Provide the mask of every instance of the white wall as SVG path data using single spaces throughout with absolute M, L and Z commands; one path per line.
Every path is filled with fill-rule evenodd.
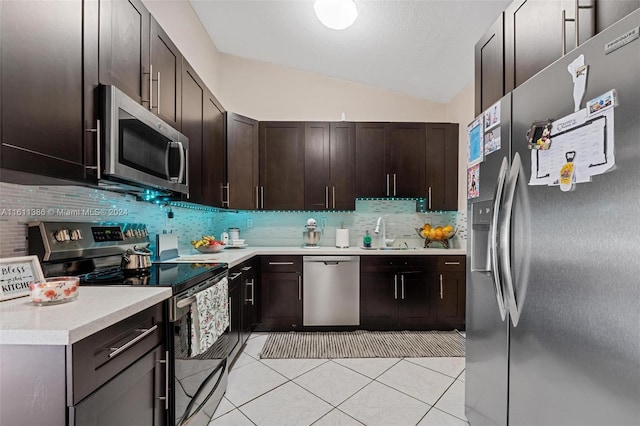
M 340 121 L 342 111 L 346 114 L 346 120 L 351 121 L 440 121 L 445 119 L 446 105 L 353 82 L 264 62 L 247 59 L 221 53 L 222 61 L 223 100 L 226 109 L 260 120 L 327 121 Z
M 447 106 L 447 121 L 459 123 L 459 166 L 458 164 L 459 176 L 458 210 L 462 212 L 466 212 L 467 198 L 467 126 L 474 118 L 474 84 L 473 82 L 468 85 L 457 95 L 452 100 Z
M 218 51 L 188 0 L 142 0 L 145 5 L 186 59 L 196 71 L 205 84 L 214 94 L 222 102 L 218 95 L 222 90 L 222 83 L 220 79 L 221 58 Z

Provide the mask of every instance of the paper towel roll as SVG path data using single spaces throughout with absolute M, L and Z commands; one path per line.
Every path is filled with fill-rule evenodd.
M 347 229 L 342 229 L 338 228 L 340 229 L 336 229 L 336 247 L 339 248 L 348 248 L 349 246 L 349 230 Z

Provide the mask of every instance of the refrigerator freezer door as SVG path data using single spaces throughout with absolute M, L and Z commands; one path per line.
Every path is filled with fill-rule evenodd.
M 465 413 L 472 426 L 507 426 L 509 319 L 505 308 L 502 285 L 493 278 L 497 274 L 496 247 L 492 247 L 492 241 L 496 241 L 499 237 L 495 223 L 499 213 L 500 198 L 503 192 L 501 186 L 508 171 L 508 160 L 510 156 L 510 121 L 511 95 L 507 95 L 500 102 L 500 127 L 496 130 L 500 135 L 500 149 L 488 154 L 480 165 L 479 197 L 468 201 L 468 219 L 471 225 L 469 245 L 471 255 L 467 257 L 466 364 L 465 395 Z
M 640 271 L 638 242 L 640 238 L 640 77 L 640 40 L 635 40 L 605 56 L 605 45 L 640 26 L 640 11 L 636 11 L 591 39 L 513 91 L 513 151 L 521 156 L 526 183 L 531 173 L 531 154 L 526 145 L 525 135 L 532 122 L 547 118 L 558 119 L 573 112 L 573 83 L 566 67 L 582 53 L 589 68 L 585 100 L 592 99 L 612 89 L 618 90 L 619 106 L 615 108 L 615 145 L 616 167 L 586 183 L 577 183 L 573 191 L 563 193 L 558 187 L 527 186 L 530 212 L 524 211 L 523 194 L 516 189 L 512 221 L 511 257 L 515 296 L 520 297 L 522 288 L 527 287 L 526 300 L 520 299 L 520 317 L 517 327 L 510 328 L 509 385 L 509 425 L 637 425 L 640 414 L 640 321 Z M 529 268 L 530 273 L 525 283 L 521 277 L 523 268 Z M 521 237 L 528 228 L 530 239 Z

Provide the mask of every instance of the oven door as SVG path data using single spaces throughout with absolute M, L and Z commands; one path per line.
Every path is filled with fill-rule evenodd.
M 104 152 L 104 178 L 121 180 L 135 184 L 188 194 L 187 170 L 189 147 L 188 139 L 145 108 L 127 96 L 114 86 L 103 86 L 103 108 L 105 125 L 104 134 L 105 147 Z
M 170 373 L 174 379 L 171 394 L 174 403 L 170 405 L 170 423 L 178 426 L 187 425 L 207 425 L 215 411 L 226 390 L 227 382 L 227 333 L 223 333 L 213 344 L 197 355 L 198 351 L 192 329 L 197 313 L 193 308 L 195 301 L 195 296 L 184 295 L 174 297 L 170 328 L 172 330 L 170 338 L 170 348 L 173 352 Z M 210 280 L 208 284 L 214 281 L 220 281 L 220 277 Z

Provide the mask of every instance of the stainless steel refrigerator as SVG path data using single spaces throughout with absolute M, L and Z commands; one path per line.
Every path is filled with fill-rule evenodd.
M 640 421 L 640 39 L 635 39 L 640 23 L 640 11 L 636 11 L 575 49 L 503 98 L 495 111 L 500 119 L 493 136 L 500 136 L 500 148 L 486 155 L 480 164 L 477 186 L 478 196 L 468 200 L 469 236 L 467 266 L 466 415 L 472 426 L 493 425 L 638 425 Z M 587 68 L 586 91 L 579 108 L 585 108 L 585 103 L 615 88 L 619 102 L 604 125 L 603 136 L 615 154 L 615 167 L 585 180 L 585 168 L 580 169 L 581 180 L 568 174 L 573 190 L 564 192 L 558 185 L 530 185 L 532 174 L 538 174 L 538 153 L 528 148 L 527 133 L 535 121 L 560 119 L 574 113 L 574 85 L 568 67 L 582 55 Z M 557 125 L 551 135 L 551 147 L 556 150 L 564 141 Z M 550 172 L 552 178 L 558 174 L 557 167 Z

